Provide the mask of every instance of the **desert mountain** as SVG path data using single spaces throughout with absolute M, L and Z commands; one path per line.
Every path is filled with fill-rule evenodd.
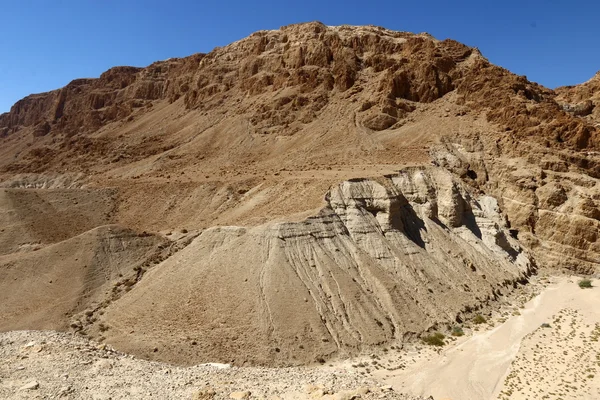
M 408 339 L 433 328 L 465 319 L 542 267 L 592 273 L 599 263 L 600 137 L 594 118 L 599 90 L 596 79 L 580 86 L 553 91 L 488 62 L 477 50 L 454 41 L 374 27 L 326 26 L 317 22 L 260 32 L 209 53 L 157 62 L 145 68 L 115 67 L 95 79 L 78 79 L 59 90 L 25 97 L 0 117 L 0 222 L 0 268 L 7 298 L 0 304 L 1 327 L 73 329 L 145 357 L 180 363 L 211 361 L 274 365 L 309 363 L 339 354 L 354 354 L 371 346 Z M 53 322 L 24 317 L 21 306 L 38 313 L 60 296 L 67 298 Z M 82 291 L 64 285 L 47 292 L 48 277 L 91 283 Z M 30 285 L 48 294 L 46 304 L 16 288 Z M 93 273 L 81 270 L 94 259 Z M 74 259 L 71 248 L 84 252 Z
M 562 104 L 564 109 L 579 116 L 584 117 L 591 122 L 597 127 L 600 122 L 600 107 L 597 106 L 600 104 L 600 70 L 595 76 L 588 81 L 580 85 L 557 88 L 557 101 Z

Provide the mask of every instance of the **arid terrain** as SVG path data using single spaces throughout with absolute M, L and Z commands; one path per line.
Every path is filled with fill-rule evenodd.
M 370 26 L 328 26 L 315 22 L 262 31 L 209 53 L 157 62 L 145 68 L 114 67 L 95 79 L 78 79 L 55 91 L 27 96 L 0 117 L 0 332 L 0 397 L 130 398 L 226 398 L 230 395 L 283 398 L 409 398 L 413 395 L 441 398 L 535 398 L 549 376 L 534 358 L 547 356 L 554 377 L 572 350 L 584 370 L 575 377 L 577 389 L 557 386 L 548 399 L 573 394 L 594 398 L 597 382 L 594 375 L 596 347 L 583 357 L 583 346 L 597 336 L 592 303 L 598 291 L 578 289 L 575 276 L 596 276 L 600 262 L 600 75 L 578 86 L 548 89 L 491 63 L 478 51 L 455 41 Z M 503 348 L 514 346 L 486 378 L 497 380 L 472 386 L 472 363 L 486 363 L 487 351 L 476 346 L 482 342 Z M 535 296 L 542 308 L 523 319 L 497 316 L 525 293 Z M 468 333 L 439 354 L 420 340 L 436 332 L 449 336 L 456 327 Z M 391 349 L 417 366 L 398 368 L 357 368 L 356 364 L 388 357 Z M 464 375 L 443 375 L 441 356 L 460 363 Z M 487 336 L 472 325 L 483 316 L 499 325 Z M 467 375 L 461 392 L 445 392 L 440 382 L 452 383 Z M 49 371 L 57 362 L 65 365 L 65 383 Z M 461 347 L 469 350 L 470 363 L 455 357 Z M 230 364 L 229 369 L 197 365 L 208 363 Z M 558 293 L 553 303 L 544 300 L 548 290 Z M 432 383 L 427 373 L 447 379 Z M 537 329 L 546 319 L 552 328 Z M 37 379 L 36 389 L 22 388 Z

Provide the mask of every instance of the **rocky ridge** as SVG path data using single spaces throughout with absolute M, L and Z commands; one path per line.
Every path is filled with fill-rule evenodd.
M 307 128 L 314 121 L 325 117 L 329 109 L 340 103 L 345 106 L 334 108 L 359 127 L 379 131 L 401 126 L 419 103 L 430 103 L 450 93 L 456 93 L 455 102 L 474 112 L 485 112 L 488 120 L 507 132 L 499 139 L 523 137 L 533 141 L 550 140 L 553 147 L 597 148 L 597 129 L 561 109 L 553 92 L 491 64 L 476 50 L 451 40 L 438 41 L 428 35 L 396 32 L 376 27 L 328 27 L 317 22 L 289 26 L 273 31 L 261 31 L 223 48 L 218 48 L 209 53 L 154 63 L 147 68 L 115 67 L 95 79 L 78 79 L 58 91 L 30 96 L 16 103 L 9 112 L 0 116 L 1 135 L 8 138 L 18 132 L 36 137 L 50 136 L 53 140 L 33 140 L 37 145 L 5 167 L 10 171 L 45 171 L 59 167 L 77 168 L 72 156 L 85 156 L 96 161 L 101 157 L 115 157 L 111 160 L 128 162 L 170 150 L 182 142 L 155 134 L 138 144 L 131 135 L 119 135 L 116 143 L 89 134 L 107 127 L 121 129 L 154 110 L 159 102 L 177 103 L 180 109 L 194 110 L 211 125 L 222 124 L 224 117 L 242 116 L 249 134 L 261 136 L 292 136 Z

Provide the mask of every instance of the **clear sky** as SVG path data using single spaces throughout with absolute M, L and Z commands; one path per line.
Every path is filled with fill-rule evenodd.
M 430 33 L 439 39 L 452 38 L 471 46 L 477 46 L 490 61 L 549 87 L 580 83 L 590 79 L 600 68 L 600 0 L 461 0 L 457 1 L 425 0 L 353 0 L 335 1 L 317 0 L 289 1 L 256 0 L 250 1 L 228 0 L 0 0 L 0 113 L 7 111 L 14 102 L 26 95 L 60 88 L 76 77 L 96 77 L 111 66 L 122 65 L 146 66 L 154 61 L 209 51 L 216 46 L 222 46 L 262 29 L 275 29 L 291 23 L 318 20 L 328 25 L 376 25 L 395 30 Z

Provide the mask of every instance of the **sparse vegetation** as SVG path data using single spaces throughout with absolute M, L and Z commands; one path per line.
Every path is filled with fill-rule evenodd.
M 458 326 L 454 326 L 451 331 L 451 335 L 459 337 L 464 335 L 464 331 L 463 331 L 462 327 Z
M 593 288 L 591 279 L 585 278 L 578 282 L 579 287 L 583 289 L 588 288 Z
M 441 333 L 437 332 L 433 333 L 435 334 L 424 336 L 422 339 L 423 343 L 433 346 L 444 346 L 445 344 L 445 340 L 444 342 L 445 335 Z
M 487 319 L 483 316 L 480 314 L 478 314 L 474 317 L 473 322 L 475 324 L 482 324 L 487 322 Z

